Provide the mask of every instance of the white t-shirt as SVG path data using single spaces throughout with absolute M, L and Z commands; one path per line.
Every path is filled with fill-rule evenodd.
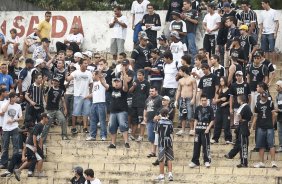
M 95 81 L 93 82 L 92 95 L 92 102 L 95 103 L 99 103 L 106 102 L 105 96 L 106 90 L 104 86 L 102 85 L 100 81 Z
M 120 71 L 121 73 L 122 65 L 123 64 L 119 64 L 117 65 L 116 66 L 114 71 L 116 76 Z M 129 66 L 129 70 L 133 70 L 132 66 L 130 64 Z
M 112 38 L 126 39 L 127 29 L 128 28 L 123 28 L 120 24 L 116 23 L 115 23 L 112 29 Z M 118 17 L 118 21 L 122 23 L 125 23 L 128 27 L 128 20 L 126 16 L 124 15 L 120 16 L 122 17 Z M 112 23 L 114 19 L 114 16 L 111 20 Z
M 261 17 L 260 23 L 264 24 L 263 25 L 263 28 L 262 33 L 265 34 L 270 34 L 275 33 L 275 21 L 279 21 L 278 15 L 277 11 L 273 9 L 269 9 L 268 11 L 264 10 L 263 10 L 261 14 L 260 13 Z
M 74 78 L 74 96 L 80 96 L 85 97 L 89 95 L 89 84 L 93 83 L 92 75 L 91 72 L 86 70 L 87 71 L 83 72 L 81 70 L 77 70 L 73 72 L 72 71 L 71 76 L 75 77 Z
M 90 181 L 90 184 L 102 184 L 100 180 L 96 178 L 92 181 Z M 88 184 L 88 181 L 86 179 L 85 184 Z
M 4 115 L 3 119 L 3 123 L 2 127 L 3 131 L 11 131 L 17 128 L 18 128 L 18 122 L 8 123 L 7 122 L 8 120 L 13 119 L 19 119 L 17 118 L 22 117 L 22 112 L 21 105 L 16 103 L 12 105 L 10 103 L 8 107 L 8 108 Z M 8 101 L 7 99 L 1 107 L 1 111 L 2 111 L 4 106 L 8 103 Z
M 8 102 L 5 100 L 1 100 L 0 103 L 0 112 L 2 112 L 2 107 Z M 4 126 L 3 125 L 4 116 L 0 116 L 0 127 Z
M 80 43 L 79 46 L 80 48 L 83 42 L 83 38 L 84 39 L 82 34 L 80 33 L 79 33 L 75 35 L 74 34 L 70 34 L 66 36 L 66 40 L 68 40 L 70 42 L 79 42 Z
M 174 60 L 172 63 L 168 64 L 164 64 L 164 76 L 163 87 L 166 88 L 176 88 L 178 87 L 178 83 L 175 78 L 178 72 L 178 66 L 177 68 L 176 63 Z M 179 65 L 179 62 L 178 63 Z
M 174 42 L 172 42 L 170 46 L 170 49 L 173 55 L 173 61 L 178 61 L 178 62 L 181 66 L 181 58 L 184 54 L 185 51 L 187 51 L 187 47 L 186 44 L 185 44 L 180 41 L 176 43 Z
M 143 2 L 139 4 L 136 0 L 132 3 L 131 12 L 131 14 L 135 14 L 135 18 L 134 25 L 138 24 L 143 18 L 143 17 L 147 12 L 147 6 L 150 2 L 147 0 L 143 0 Z
M 191 73 L 194 73 L 195 72 L 200 78 L 198 78 L 194 77 L 196 80 L 197 86 L 198 86 L 200 79 L 202 76 L 203 78 L 204 74 L 201 68 L 193 67 L 195 68 L 193 68 Z M 199 87 L 198 90 L 199 91 L 200 91 Z
M 214 13 L 212 16 L 210 13 L 207 13 L 204 18 L 203 22 L 207 24 L 207 28 L 211 30 L 215 28 L 218 25 L 216 24 L 221 22 L 221 17 L 218 13 Z M 213 35 L 218 33 L 218 29 L 217 31 L 213 31 L 210 33 L 205 32 L 205 34 Z

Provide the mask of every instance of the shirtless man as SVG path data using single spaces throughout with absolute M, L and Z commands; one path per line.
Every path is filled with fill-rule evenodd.
M 182 125 L 182 129 L 178 132 L 175 134 L 180 136 L 184 134 L 186 124 L 186 120 L 189 121 L 190 125 L 190 130 L 189 135 L 194 135 L 193 129 L 193 122 L 192 117 L 193 119 L 193 113 L 194 109 L 193 108 L 196 100 L 197 86 L 196 80 L 191 76 L 190 77 L 191 69 L 185 66 L 182 66 L 179 71 L 179 74 L 183 77 L 179 80 L 178 87 L 175 99 L 175 106 L 176 108 L 179 101 L 179 121 L 180 119 Z

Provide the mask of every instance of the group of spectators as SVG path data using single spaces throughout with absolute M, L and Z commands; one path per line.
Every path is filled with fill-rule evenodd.
M 106 141 L 109 133 L 111 138 L 109 149 L 115 149 L 118 130 L 123 136 L 125 148 L 130 148 L 130 141 L 142 142 L 146 131 L 151 146 L 148 158 L 159 156 L 153 164 L 160 165 L 160 174 L 156 180 L 164 180 L 164 164 L 168 165 L 168 180 L 173 181 L 172 162 L 174 158 L 172 137 L 173 133 L 173 122 L 176 110 L 178 110 L 178 136 L 184 135 L 186 126 L 190 128 L 189 135 L 194 136 L 194 144 L 193 157 L 189 166 L 193 168 L 200 165 L 199 158 L 202 146 L 204 157 L 204 165 L 209 168 L 211 163 L 210 144 L 218 144 L 222 128 L 224 131 L 224 143 L 234 145 L 233 149 L 224 156 L 231 160 L 239 152 L 241 160 L 237 167 L 248 167 L 248 149 L 249 135 L 255 130 L 256 148 L 260 153 L 260 160 L 253 167 L 264 167 L 264 149 L 270 149 L 272 167 L 277 167 L 275 160 L 274 131 L 276 123 L 278 127 L 279 145 L 278 151 L 282 151 L 282 80 L 276 82 L 278 95 L 274 99 L 270 96 L 269 88 L 273 83 L 276 69 L 272 63 L 274 57 L 275 43 L 279 26 L 277 12 L 270 7 L 270 0 L 261 0 L 262 9 L 260 23 L 247 0 L 242 0 L 240 4 L 242 11 L 237 10 L 235 5 L 226 0 L 222 0 L 218 5 L 214 3 L 203 4 L 195 0 L 170 0 L 169 8 L 166 18 L 167 25 L 161 25 L 161 18 L 154 9 L 154 5 L 147 0 L 135 0 L 132 4 L 132 23 L 134 47 L 130 57 L 124 52 L 124 47 L 129 21 L 122 13 L 121 7 L 116 6 L 109 27 L 113 31 L 111 45 L 112 62 L 105 60 L 100 54 L 89 51 L 82 52 L 83 37 L 77 24 L 72 27 L 73 33 L 67 36 L 63 42 L 56 42 L 57 54 L 53 57 L 49 51 L 51 23 L 51 12 L 46 12 L 44 21 L 34 28 L 34 33 L 25 39 L 21 51 L 16 29 L 10 29 L 11 39 L 2 39 L 2 50 L 6 61 L 1 65 L 0 84 L 0 127 L 2 127 L 2 152 L 0 168 L 9 169 L 1 176 L 7 176 L 13 172 L 19 181 L 22 168 L 28 168 L 28 175 L 33 177 L 36 164 L 38 175 L 42 177 L 43 145 L 46 141 L 49 129 L 54 122 L 62 126 L 62 140 L 68 140 L 67 125 L 71 125 L 71 134 L 78 134 L 77 124 L 78 118 L 82 117 L 82 132 L 87 133 L 86 141 L 97 141 L 97 128 L 100 127 L 100 140 Z M 197 29 L 204 29 L 203 48 L 196 48 Z M 9 137 L 12 138 L 14 153 L 10 163 L 8 164 Z M 202 11 L 202 5 L 207 10 L 201 28 L 199 15 Z M 80 167 L 73 184 L 79 179 L 83 172 Z M 85 174 L 93 178 L 92 172 L 86 169 Z M 163 27 L 163 34 L 158 37 L 158 33 Z M 231 132 L 232 126 L 236 130 L 233 136 Z M 23 122 L 24 126 L 19 129 L 19 122 Z M 28 52 L 32 52 L 32 58 L 28 58 Z M 20 164 L 19 168 L 15 169 Z

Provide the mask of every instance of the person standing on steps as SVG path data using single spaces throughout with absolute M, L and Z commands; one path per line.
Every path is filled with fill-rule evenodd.
M 275 110 L 277 114 L 277 123 L 278 133 L 279 143 L 279 147 L 277 151 L 280 152 L 282 152 L 282 80 L 278 80 L 276 83 L 276 89 L 278 93 L 276 97 L 275 103 L 276 107 L 275 105 Z
M 189 166 L 191 169 L 200 165 L 199 159 L 200 155 L 201 147 L 202 146 L 204 157 L 203 155 L 204 161 L 204 163 L 205 167 L 209 168 L 210 166 L 211 161 L 210 148 L 210 130 L 211 128 L 214 124 L 214 113 L 212 107 L 208 106 L 208 99 L 206 95 L 205 94 L 201 94 L 200 101 L 201 99 L 201 105 L 198 106 L 195 111 L 194 120 L 195 118 L 194 125 L 194 129 L 195 133 L 194 140 L 193 157 Z
M 49 11 L 45 12 L 45 20 L 41 21 L 38 26 L 36 30 L 36 33 L 39 38 L 42 39 L 42 38 L 46 38 L 50 39 L 51 35 L 51 30 L 52 26 L 51 26 L 50 22 L 52 15 L 53 14 Z

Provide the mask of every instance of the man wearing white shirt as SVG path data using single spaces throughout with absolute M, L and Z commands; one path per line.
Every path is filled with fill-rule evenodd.
M 269 57 L 270 55 L 273 62 L 274 57 L 273 53 L 275 48 L 275 41 L 277 37 L 277 34 L 279 26 L 279 20 L 277 11 L 271 8 L 270 5 L 270 1 L 268 0 L 262 0 L 261 3 L 264 10 L 262 11 L 261 16 L 260 25 L 259 23 L 260 29 L 259 36 L 259 40 L 261 40 L 261 48 L 264 52 L 269 53 Z
M 3 132 L 2 143 L 3 141 L 2 148 L 2 152 L 0 169 L 6 168 L 8 165 L 8 155 L 10 138 L 12 138 L 13 150 L 13 154 L 14 154 L 18 153 L 19 149 L 19 137 L 18 126 L 18 122 L 22 120 L 22 110 L 20 105 L 16 103 L 17 99 L 16 93 L 12 92 L 9 95 L 9 99 L 4 102 L 2 106 L 0 112 L 4 113 L 3 122 L 3 127 L 2 125 Z
M 117 59 L 117 54 L 124 52 L 124 45 L 126 37 L 127 31 L 128 21 L 126 16 L 121 14 L 121 8 L 120 6 L 116 6 L 114 9 L 114 14 L 115 14 L 111 21 L 111 22 L 109 25 L 110 28 L 112 28 L 112 32 L 111 47 L 110 49 L 113 56 L 113 60 L 116 61 Z
M 61 49 L 62 50 L 66 51 L 66 47 L 69 46 L 71 46 L 73 50 L 74 53 L 80 51 L 83 41 L 83 36 L 79 31 L 79 26 L 80 25 L 77 24 L 73 25 L 72 30 L 73 33 L 66 36 L 64 42 L 65 43 L 60 42 L 56 42 L 56 48 L 58 53 Z
M 100 135 L 101 141 L 105 141 L 107 136 L 106 117 L 107 113 L 106 106 L 106 90 L 108 90 L 109 86 L 106 82 L 105 78 L 102 73 L 102 70 L 96 70 L 93 75 L 93 87 L 92 94 L 89 95 L 88 98 L 92 98 L 92 104 L 90 114 L 90 133 L 89 137 L 86 138 L 86 141 L 95 141 L 96 139 L 97 129 L 97 125 L 100 121 L 101 128 Z
M 141 21 L 142 21 L 144 15 L 146 14 L 147 10 L 147 6 L 150 2 L 147 0 L 137 0 L 133 1 L 131 9 L 131 14 L 133 14 L 132 19 L 132 29 L 134 30 L 133 39 L 134 44 L 136 44 L 138 41 L 138 34 L 141 30 L 142 32 L 142 25 Z
M 221 18 L 219 14 L 215 12 L 215 4 L 213 3 L 209 3 L 208 6 L 207 10 L 208 12 L 205 16 L 203 22 L 203 29 L 205 30 L 205 34 L 203 44 L 204 49 L 208 52 L 209 52 L 210 55 L 215 54 L 216 40 L 216 38 L 221 20 Z

